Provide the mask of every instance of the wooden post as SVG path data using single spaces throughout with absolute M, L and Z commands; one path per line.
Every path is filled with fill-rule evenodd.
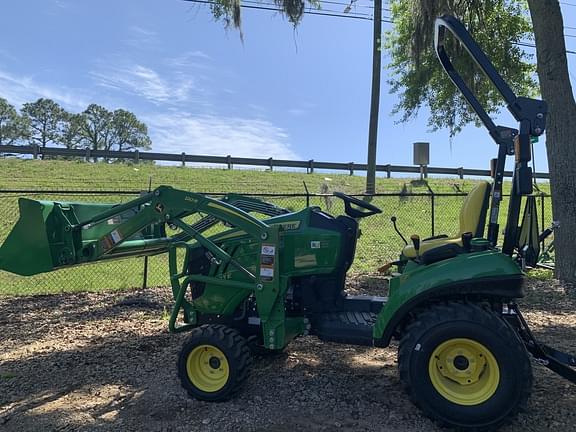
M 310 174 L 314 173 L 314 160 L 312 159 L 313 160 L 309 160 L 309 162 L 308 173 Z
M 268 160 L 268 164 L 269 164 L 270 171 L 273 171 L 273 159 L 271 156 Z
M 139 164 L 140 158 L 139 151 L 140 150 L 136 149 L 135 154 L 135 164 Z
M 349 175 L 352 176 L 354 175 L 354 162 L 350 162 L 349 165 Z
M 182 167 L 185 167 L 186 165 L 186 156 L 185 152 L 182 152 L 181 155 L 181 159 Z
M 382 0 L 374 0 L 373 33 L 372 79 L 370 117 L 369 124 L 366 189 L 366 194 L 375 194 L 375 188 L 376 164 L 378 129 L 378 122 L 380 101 L 381 71 L 382 70 L 381 61 L 382 56 L 381 51 L 382 10 Z
M 227 169 L 232 171 L 233 167 L 231 160 L 231 155 L 228 155 L 226 156 L 227 160 Z

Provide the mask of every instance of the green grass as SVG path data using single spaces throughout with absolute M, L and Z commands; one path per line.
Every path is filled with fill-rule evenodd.
M 5 238 L 18 218 L 17 199 L 21 194 L 5 194 L 1 190 L 20 189 L 40 191 L 24 195 L 33 199 L 124 203 L 135 195 L 115 195 L 103 191 L 145 191 L 151 178 L 153 187 L 164 185 L 197 192 L 220 193 L 274 193 L 283 194 L 304 193 L 304 180 L 311 193 L 341 191 L 352 194 L 364 191 L 365 177 L 326 173 L 308 174 L 304 173 L 190 168 L 157 166 L 148 164 L 138 165 L 4 159 L 0 161 L 0 243 Z M 385 262 L 396 258 L 403 244 L 389 222 L 392 215 L 397 216 L 399 227 L 406 237 L 417 232 L 423 237 L 432 235 L 431 218 L 432 208 L 429 196 L 405 197 L 375 197 L 372 203 L 384 210 L 382 214 L 361 220 L 362 235 L 359 240 L 353 272 L 372 272 Z M 122 290 L 142 286 L 144 259 L 133 259 L 83 266 L 25 278 L 0 271 L 0 295 L 43 294 L 76 291 Z M 456 232 L 458 225 L 458 217 L 463 197 L 435 197 L 435 235 Z M 149 258 L 148 286 L 167 286 L 168 280 L 166 256 Z M 454 193 L 458 189 L 467 192 L 476 184 L 475 180 L 445 179 L 432 179 L 428 182 L 435 193 Z M 412 192 L 427 193 L 427 188 L 412 186 L 407 178 L 386 179 L 378 177 L 376 187 L 377 193 L 399 193 L 405 184 Z M 342 201 L 333 198 L 312 197 L 310 204 L 319 206 L 335 215 L 343 213 Z M 304 197 L 275 197 L 268 200 L 291 210 L 302 209 L 306 203 Z M 88 196 L 41 192 L 46 191 L 85 190 L 102 192 L 102 194 Z M 507 210 L 506 201 L 501 210 L 500 220 L 503 227 Z M 549 200 L 546 200 L 546 214 L 551 216 Z

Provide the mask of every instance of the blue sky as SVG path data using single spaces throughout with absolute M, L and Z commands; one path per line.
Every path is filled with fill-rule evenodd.
M 4 6 L 0 31 L 0 95 L 16 105 L 43 97 L 53 98 L 70 111 L 81 111 L 92 101 L 111 109 L 124 108 L 134 112 L 149 125 L 154 151 L 204 154 L 365 162 L 370 94 L 372 22 L 307 15 L 296 31 L 279 13 L 243 9 L 244 45 L 235 30 L 224 31 L 222 23 L 214 22 L 207 7 L 176 0 L 17 0 L 12 0 Z M 431 141 L 431 164 L 437 166 L 485 168 L 497 150 L 484 130 L 470 127 L 450 142 L 446 132 L 428 133 L 425 110 L 414 122 L 397 125 L 389 114 L 396 100 L 388 91 L 384 68 L 379 129 L 378 164 L 412 164 L 412 141 Z M 563 5 L 565 25 L 576 26 L 576 6 Z M 538 171 L 545 169 L 544 139 L 536 147 Z M 576 38 L 567 38 L 567 47 L 576 51 Z M 514 125 L 507 113 L 501 119 L 503 124 Z M 576 56 L 568 56 L 572 67 Z

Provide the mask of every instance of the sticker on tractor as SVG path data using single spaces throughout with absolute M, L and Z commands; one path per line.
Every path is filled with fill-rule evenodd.
M 260 269 L 260 276 L 264 278 L 270 278 L 270 279 L 274 277 L 274 268 L 272 267 L 266 267 L 262 266 Z
M 282 230 L 297 230 L 300 226 L 300 221 L 296 221 L 294 222 L 287 222 L 271 224 L 271 226 L 280 226 Z
M 319 241 L 311 241 L 310 244 L 310 248 L 313 249 L 317 249 L 321 248 L 321 242 Z
M 110 235 L 112 240 L 114 244 L 119 243 L 121 240 L 122 242 L 122 237 L 118 230 L 115 230 L 110 233 Z
M 261 264 L 267 266 L 272 266 L 274 265 L 275 257 L 273 256 L 268 256 L 262 255 L 261 258 Z
M 274 256 L 275 254 L 276 247 L 274 245 L 264 244 L 263 243 L 261 250 L 261 254 L 267 256 Z

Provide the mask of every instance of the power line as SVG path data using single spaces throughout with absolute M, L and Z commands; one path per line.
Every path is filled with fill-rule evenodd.
M 304 14 L 332 17 L 373 21 L 372 15 L 360 12 L 350 13 L 346 13 L 328 9 L 329 10 L 319 10 L 309 9 L 304 11 Z M 262 10 L 280 12 L 285 12 L 284 10 L 279 8 L 276 4 L 266 3 L 256 0 L 243 0 L 240 6 L 243 8 L 250 9 Z M 217 5 L 218 3 L 213 0 L 183 0 L 189 2 L 202 4 Z M 531 48 L 536 48 L 535 44 L 523 42 L 518 42 L 514 45 Z M 343 3 L 330 0 L 320 0 L 321 2 L 333 4 L 348 5 L 350 3 Z M 394 23 L 390 17 L 383 17 L 381 21 L 385 23 L 394 24 Z M 566 54 L 576 55 L 576 51 L 566 50 Z M 576 35 L 564 35 L 567 37 L 576 38 Z
M 523 42 L 516 42 L 515 45 L 532 48 L 536 48 L 536 45 L 534 44 Z M 576 51 L 570 50 L 566 50 L 564 51 L 568 54 L 576 55 Z
M 321 10 L 305 10 L 304 14 L 335 17 L 339 18 L 356 19 L 373 21 L 372 16 L 366 14 L 362 15 L 358 14 L 346 14 L 335 11 L 324 12 Z M 284 10 L 277 7 L 276 5 L 272 6 L 264 6 L 264 4 L 259 2 L 254 2 L 260 5 L 244 4 L 239 5 L 243 8 L 248 9 L 264 10 L 280 12 L 284 12 Z M 202 4 L 214 5 L 218 5 L 218 3 L 212 0 L 183 0 L 185 1 Z M 393 21 L 386 17 L 381 20 L 383 22 L 393 24 Z

